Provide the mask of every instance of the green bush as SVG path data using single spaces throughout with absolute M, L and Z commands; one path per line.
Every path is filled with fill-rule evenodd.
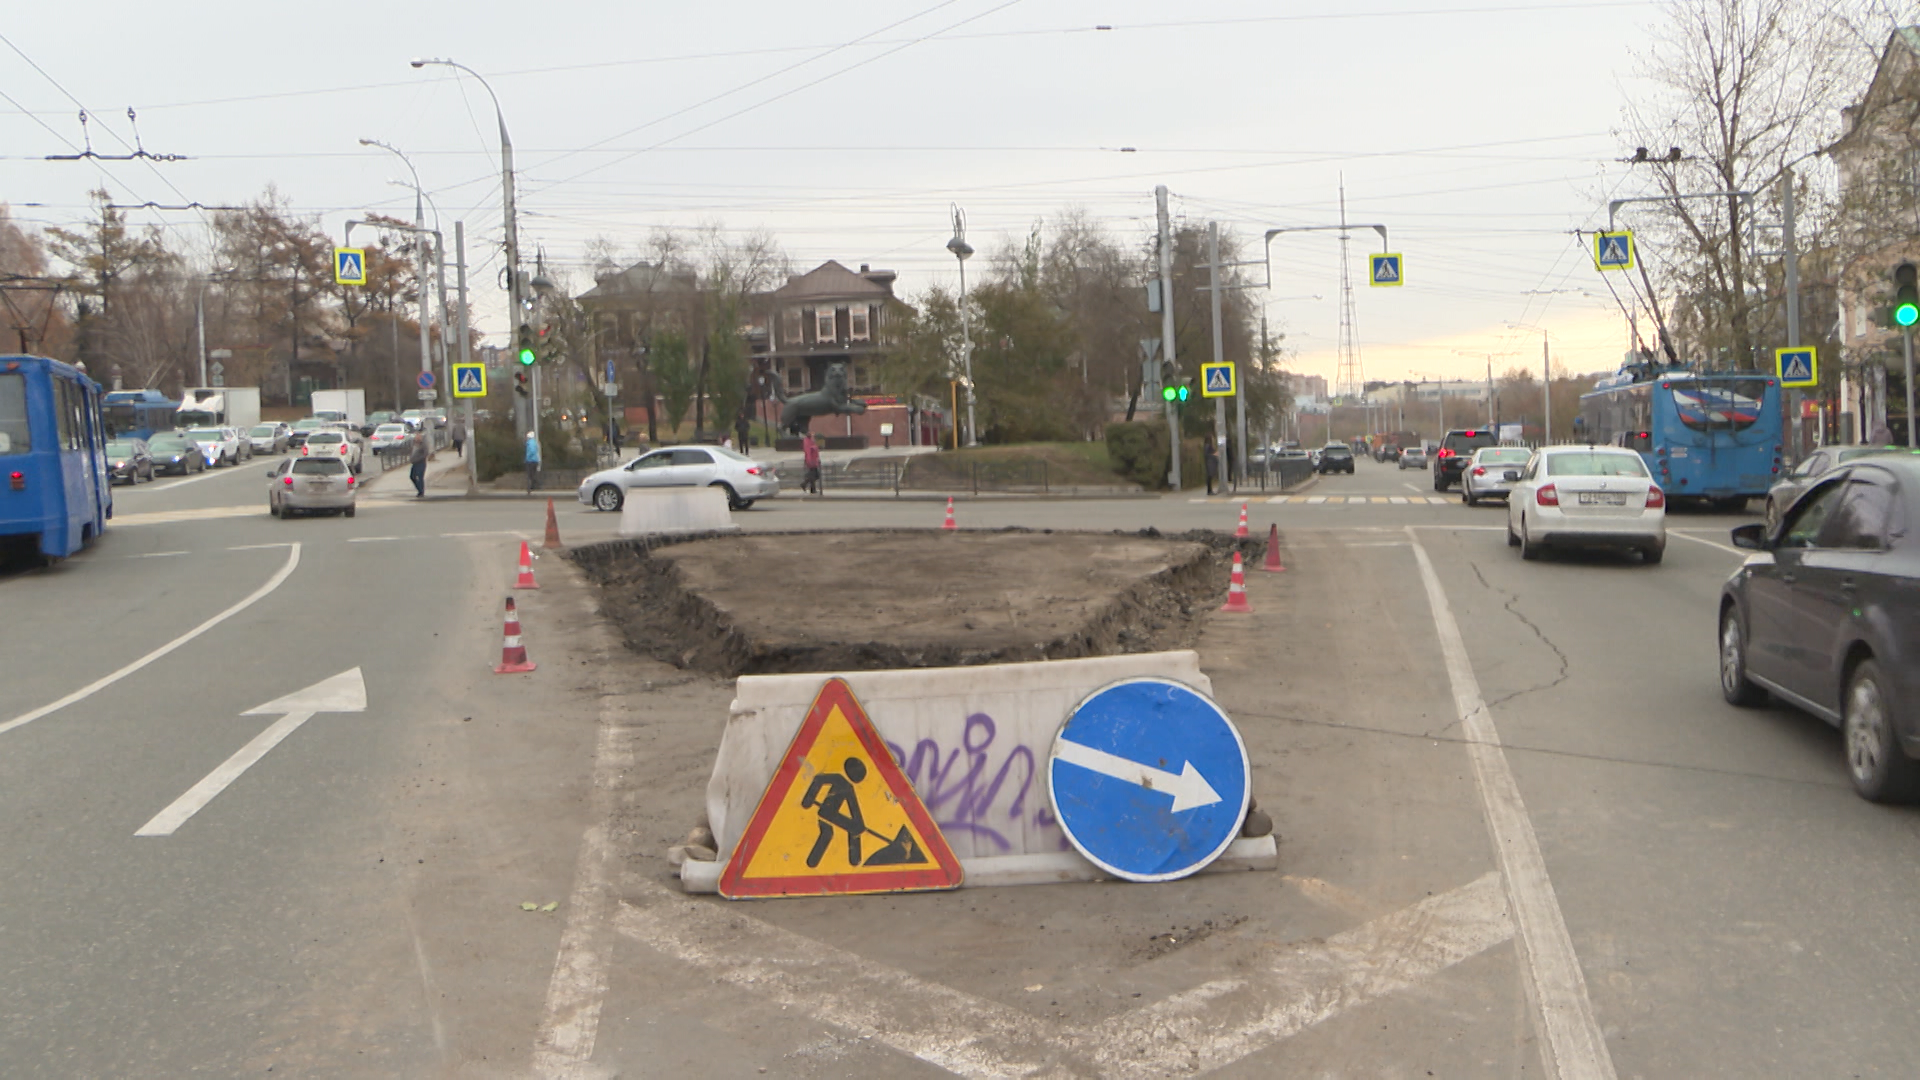
M 1105 441 L 1109 459 L 1115 471 L 1148 490 L 1165 489 L 1168 469 L 1169 439 L 1165 425 L 1151 422 L 1108 423 L 1105 430 Z

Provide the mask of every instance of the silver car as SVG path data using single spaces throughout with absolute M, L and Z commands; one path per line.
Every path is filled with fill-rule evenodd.
M 1812 451 L 1788 473 L 1772 485 L 1767 494 L 1765 506 L 1765 522 L 1769 530 L 1800 494 L 1814 485 L 1819 479 L 1838 465 L 1873 455 L 1900 452 L 1905 448 L 1884 446 L 1856 446 L 1840 445 L 1822 447 Z
M 1513 486 L 1531 458 L 1531 451 L 1524 447 L 1484 447 L 1477 450 L 1462 471 L 1461 478 L 1462 498 L 1466 505 L 1474 506 L 1484 499 L 1496 497 L 1504 499 L 1509 497 Z
M 285 519 L 300 513 L 331 511 L 354 517 L 358 483 L 343 460 L 336 457 L 298 457 L 283 460 L 269 472 L 269 510 L 272 515 Z
M 288 425 L 278 422 L 271 422 L 257 425 L 250 429 L 246 438 L 255 454 L 281 454 L 287 450 L 291 430 Z
M 604 511 L 617 511 L 623 506 L 626 493 L 630 488 L 704 486 L 723 489 L 731 510 L 744 510 L 758 500 L 778 495 L 780 484 L 775 469 L 729 449 L 715 446 L 683 446 L 657 449 L 625 464 L 589 475 L 578 488 L 578 501 Z

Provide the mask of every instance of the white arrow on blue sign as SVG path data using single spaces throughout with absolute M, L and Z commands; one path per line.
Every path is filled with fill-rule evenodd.
M 1238 834 L 1250 795 L 1250 769 L 1244 745 L 1232 722 L 1214 702 L 1185 684 L 1166 679 L 1142 678 L 1114 683 L 1097 691 L 1077 705 L 1056 737 L 1048 768 L 1049 793 L 1057 820 L 1075 848 L 1096 865 L 1118 877 L 1138 881 L 1169 881 L 1193 874 L 1218 857 Z

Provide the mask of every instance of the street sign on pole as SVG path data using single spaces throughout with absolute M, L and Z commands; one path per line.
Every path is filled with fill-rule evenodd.
M 1214 363 L 1210 362 L 1201 364 L 1202 382 L 1202 395 L 1209 398 L 1234 396 L 1237 392 L 1236 369 L 1233 361 Z
M 435 384 L 435 377 L 431 370 L 422 370 L 419 374 L 416 381 L 418 386 L 421 390 L 432 390 Z
M 1182 683 L 1162 678 L 1137 678 L 1109 684 L 1077 705 L 1055 738 L 1048 767 L 1048 790 L 1055 816 L 1072 845 L 1100 868 L 1131 881 L 1168 881 L 1195 873 L 1219 856 L 1238 834 L 1250 797 L 1250 771 L 1245 747 L 1234 725 L 1213 701 Z
M 1794 388 L 1817 386 L 1818 381 L 1816 348 L 1809 346 L 1776 349 L 1775 354 L 1777 375 L 1783 387 Z
M 1594 234 L 1594 261 L 1596 268 L 1602 271 L 1619 270 L 1632 270 L 1635 266 L 1633 237 L 1631 231 L 1602 231 Z
M 437 400 L 437 392 L 431 389 L 418 391 L 418 399 L 424 402 L 431 402 Z
M 349 286 L 366 286 L 365 249 L 338 248 L 334 250 L 334 273 L 337 284 Z
M 487 393 L 486 366 L 481 363 L 454 363 L 452 367 L 453 386 L 452 391 L 454 399 L 464 398 L 485 397 Z
M 1374 287 L 1397 287 L 1403 285 L 1403 275 L 1402 256 L 1396 252 L 1387 254 L 1375 254 L 1370 256 L 1370 285 Z
M 610 383 L 615 382 L 617 378 L 616 363 L 613 359 L 606 360 L 605 375 L 605 382 Z

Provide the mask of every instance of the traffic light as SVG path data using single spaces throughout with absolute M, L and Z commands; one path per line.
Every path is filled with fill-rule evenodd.
M 1189 399 L 1191 395 L 1191 388 L 1185 381 L 1177 384 L 1168 384 L 1163 387 L 1162 394 L 1164 400 L 1175 405 L 1184 405 Z
M 1920 271 L 1912 261 L 1904 261 L 1893 267 L 1893 278 L 1895 285 L 1895 295 L 1890 311 L 1892 324 L 1900 328 L 1910 328 L 1920 321 Z
M 515 393 L 523 397 L 530 397 L 530 380 L 529 373 L 523 369 L 514 373 L 514 387 Z
M 516 354 L 518 362 L 524 367 L 530 367 L 538 361 L 536 342 L 532 328 L 528 325 L 523 323 L 519 329 Z M 519 392 L 525 393 L 523 389 Z

